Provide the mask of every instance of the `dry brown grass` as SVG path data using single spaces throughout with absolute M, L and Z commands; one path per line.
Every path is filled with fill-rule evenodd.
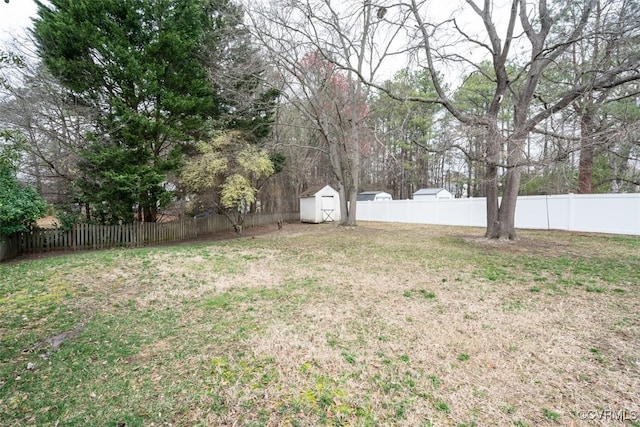
M 640 239 L 552 232 L 522 232 L 521 240 L 511 243 L 483 240 L 480 229 L 364 223 L 352 231 L 328 225 L 286 225 L 281 231 L 225 242 L 147 251 L 143 255 L 128 256 L 139 252 L 115 251 L 116 260 L 84 275 L 75 274 L 76 305 L 92 312 L 116 309 L 176 313 L 163 334 L 145 329 L 148 336 L 163 335 L 146 341 L 124 364 L 144 373 L 146 393 L 175 412 L 170 417 L 150 415 L 141 419 L 183 425 L 467 425 L 608 425 L 607 420 L 586 421 L 579 418 L 582 411 L 619 410 L 640 417 Z
M 577 411 L 602 409 L 638 411 L 640 399 L 638 367 L 640 329 L 637 281 L 608 284 L 606 292 L 593 294 L 580 287 L 570 287 L 561 293 L 531 292 L 531 278 L 520 277 L 518 264 L 509 266 L 515 277 L 508 281 L 489 281 L 474 275 L 477 264 L 458 258 L 444 259 L 433 257 L 442 267 L 435 270 L 428 262 L 421 269 L 417 258 L 392 258 L 385 263 L 384 253 L 368 254 L 375 259 L 354 258 L 324 246 L 317 262 L 327 271 L 327 282 L 338 289 L 335 295 L 314 301 L 286 320 L 271 324 L 266 332 L 253 338 L 250 346 L 256 354 L 275 357 L 279 370 L 279 383 L 296 384 L 294 393 L 314 386 L 299 375 L 300 365 L 311 360 L 317 373 L 343 379 L 348 398 L 357 405 L 392 406 L 398 398 L 411 400 L 411 404 L 404 417 L 393 419 L 392 425 L 421 425 L 427 418 L 440 425 L 472 424 L 483 425 L 509 425 L 514 420 L 522 420 L 531 425 L 556 424 L 543 416 L 543 408 L 558 413 L 563 424 L 578 422 Z M 460 237 L 475 251 L 498 257 L 504 255 L 557 257 L 578 256 L 588 259 L 595 255 L 584 250 L 602 246 L 585 239 L 573 244 L 575 236 L 531 234 L 515 243 L 494 242 L 468 235 L 468 231 L 447 229 L 444 233 L 433 227 L 366 224 L 353 233 L 381 246 L 393 238 L 390 246 L 409 246 L 419 251 L 420 241 L 427 242 L 424 251 L 440 251 L 439 244 L 423 238 L 433 234 Z M 414 384 L 398 393 L 384 392 L 371 384 L 374 377 L 393 385 L 404 372 L 409 373 Z M 427 289 L 436 295 L 432 302 L 414 295 L 417 288 Z M 355 356 L 355 364 L 347 363 L 341 355 L 345 348 Z M 287 387 L 279 391 L 277 400 L 291 398 L 291 389 Z M 345 231 L 324 229 L 356 243 Z M 611 293 L 614 286 L 626 287 L 624 297 Z M 436 402 L 446 402 L 449 412 L 434 410 Z M 338 344 L 333 346 L 327 344 L 327 333 L 333 334 Z M 461 353 L 470 355 L 467 361 L 457 360 Z M 401 356 L 410 361 L 404 365 L 397 360 Z M 392 362 L 381 363 L 381 357 L 389 358 Z M 440 379 L 434 390 L 433 377 Z

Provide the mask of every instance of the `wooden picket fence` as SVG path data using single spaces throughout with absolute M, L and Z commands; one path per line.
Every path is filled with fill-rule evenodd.
M 234 230 L 227 217 L 220 215 L 211 215 L 206 217 L 194 219 L 186 219 L 163 223 L 138 223 L 108 226 L 102 225 L 80 224 L 76 225 L 70 230 L 36 230 L 29 232 L 16 233 L 7 237 L 0 238 L 0 261 L 13 258 L 20 255 L 40 253 L 61 250 L 95 250 L 119 247 L 130 247 L 134 248 L 186 240 L 208 235 L 213 233 Z M 245 219 L 244 228 L 250 228 L 274 224 L 280 220 L 287 222 L 299 221 L 299 213 L 295 212 L 288 213 L 247 214 Z

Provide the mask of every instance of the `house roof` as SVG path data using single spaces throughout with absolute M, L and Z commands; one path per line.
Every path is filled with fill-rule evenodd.
M 417 195 L 435 195 L 443 191 L 447 191 L 446 189 L 442 188 L 422 188 L 412 194 Z

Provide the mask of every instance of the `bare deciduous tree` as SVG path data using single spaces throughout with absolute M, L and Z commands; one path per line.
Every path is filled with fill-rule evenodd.
M 541 123 L 581 98 L 590 91 L 601 91 L 640 79 L 640 55 L 628 55 L 601 69 L 594 67 L 589 70 L 591 77 L 588 81 L 564 81 L 555 96 L 542 103 L 537 99 L 537 90 L 543 74 L 554 67 L 556 61 L 576 43 L 591 35 L 585 30 L 594 16 L 596 1 L 556 3 L 549 5 L 546 0 L 539 0 L 535 6 L 525 0 L 512 0 L 508 8 L 502 10 L 497 2 L 486 0 L 480 4 L 473 0 L 465 0 L 460 11 L 449 19 L 428 21 L 428 1 L 411 0 L 408 4 L 389 5 L 389 7 L 405 8 L 412 16 L 411 26 L 403 25 L 409 38 L 416 41 L 415 52 L 418 64 L 429 70 L 437 93 L 437 98 L 415 98 L 423 102 L 441 104 L 463 124 L 484 129 L 485 140 L 484 159 L 486 166 L 487 225 L 486 237 L 515 240 L 515 211 L 525 153 L 527 137 Z M 463 66 L 483 72 L 471 54 L 481 52 L 490 59 L 493 71 L 489 77 L 493 84 L 493 95 L 482 114 L 470 114 L 460 108 L 444 87 L 441 70 Z M 513 108 L 513 121 L 506 131 L 499 127 L 499 115 L 502 108 Z M 464 12 L 472 12 L 479 26 L 467 28 L 456 18 Z M 505 172 L 501 202 L 499 198 L 500 169 Z M 564 19 L 570 10 L 579 17 L 569 25 Z M 512 100 L 510 105 L 504 101 L 508 96 Z
M 403 4 L 385 0 L 374 4 L 367 0 L 360 4 L 333 9 L 330 2 L 306 0 L 272 4 L 272 8 L 251 13 L 258 28 L 256 34 L 276 60 L 275 65 L 284 69 L 282 80 L 298 84 L 289 86 L 290 101 L 302 106 L 299 95 L 305 93 L 299 79 L 302 71 L 299 67 L 301 57 L 312 50 L 319 53 L 338 68 L 360 78 L 367 86 L 381 90 L 397 100 L 439 104 L 464 125 L 485 141 L 479 158 L 484 167 L 484 193 L 487 198 L 487 238 L 516 239 L 515 210 L 523 168 L 531 159 L 531 135 L 539 130 L 539 125 L 566 110 L 590 93 L 601 93 L 640 79 L 640 56 L 635 50 L 617 54 L 612 44 L 609 48 L 616 60 L 587 64 L 581 71 L 587 78 L 566 77 L 557 83 L 554 91 L 541 97 L 539 92 L 544 75 L 552 73 L 558 68 L 558 62 L 577 44 L 594 37 L 598 16 L 598 1 L 579 2 L 538 0 L 534 3 L 523 0 L 460 0 L 458 8 L 447 17 L 437 17 L 431 3 L 426 0 L 412 0 Z M 427 71 L 435 89 L 435 96 L 406 96 L 375 80 L 375 73 L 385 60 L 391 61 L 411 53 L 414 65 Z M 470 111 L 461 106 L 448 87 L 453 74 L 469 75 L 473 72 L 480 73 L 490 82 L 490 95 L 483 110 Z M 621 14 L 634 12 L 635 2 L 625 1 L 616 5 Z M 638 38 L 638 28 L 625 26 L 626 37 Z M 509 122 L 504 124 L 505 110 L 509 110 Z M 359 167 L 359 162 L 354 158 L 350 166 Z M 487 58 L 490 72 L 485 71 Z M 397 43 L 401 37 L 405 44 Z
M 36 61 L 32 59 L 23 61 L 22 66 L 12 70 L 11 78 L 16 84 L 2 88 L 3 101 L 0 107 L 3 128 L 17 131 L 23 136 L 28 148 L 28 155 L 22 160 L 26 163 L 21 169 L 22 174 L 28 176 L 43 196 L 49 201 L 55 203 L 65 203 L 66 199 L 73 196 L 73 185 L 78 176 L 79 152 L 86 147 L 86 133 L 92 130 L 95 122 L 95 111 L 67 94 L 53 77 Z M 25 58 L 30 52 L 23 51 Z
M 361 164 L 360 155 L 360 145 L 364 138 L 366 111 L 363 107 L 363 100 L 367 99 L 369 88 L 362 81 L 372 81 L 383 59 L 387 54 L 384 48 L 394 41 L 399 32 L 399 28 L 387 35 L 383 45 L 375 43 L 375 35 L 386 15 L 368 0 L 353 4 L 341 4 L 338 8 L 328 0 L 305 0 L 286 2 L 275 1 L 265 6 L 254 4 L 247 9 L 254 35 L 268 54 L 275 68 L 279 71 L 282 94 L 307 120 L 307 121 L 326 142 L 326 150 L 338 185 L 341 198 L 342 222 L 346 225 L 356 225 L 356 204 Z

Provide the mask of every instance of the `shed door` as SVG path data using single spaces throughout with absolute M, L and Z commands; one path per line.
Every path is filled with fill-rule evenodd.
M 322 196 L 322 210 L 333 210 L 335 209 L 334 204 L 334 197 L 332 196 Z
M 334 215 L 335 207 L 335 200 L 333 196 L 322 196 L 322 203 L 321 207 L 322 213 L 322 221 L 335 221 Z

